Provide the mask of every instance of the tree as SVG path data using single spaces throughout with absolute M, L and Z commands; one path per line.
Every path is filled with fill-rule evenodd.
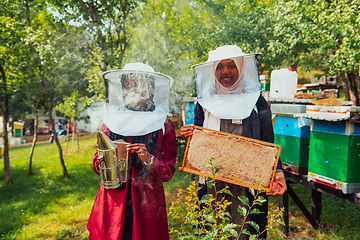
M 79 69 L 78 59 L 71 54 L 66 47 L 67 46 L 72 44 L 74 39 L 70 38 L 65 38 L 61 31 L 64 30 L 68 31 L 68 29 L 63 29 L 58 26 L 54 30 L 46 28 L 43 29 L 39 28 L 31 40 L 35 51 L 34 58 L 37 64 L 37 68 L 34 69 L 34 73 L 38 78 L 38 83 L 45 94 L 46 98 L 46 102 L 43 102 L 43 106 L 46 110 L 48 115 L 52 133 L 54 134 L 54 138 L 59 150 L 60 159 L 63 169 L 64 176 L 68 176 L 62 153 L 62 149 L 57 137 L 54 119 L 52 115 L 52 111 L 57 104 L 57 99 L 64 94 L 67 89 L 71 89 L 71 81 L 75 76 L 79 76 L 80 67 Z
M 82 60 L 79 56 L 79 50 L 83 44 L 78 38 L 81 31 L 65 23 L 55 21 L 53 14 L 46 9 L 30 7 L 27 12 L 27 18 L 30 25 L 27 31 L 29 36 L 24 38 L 22 42 L 24 46 L 23 50 L 24 52 L 22 61 L 21 70 L 26 76 L 22 82 L 23 89 L 28 94 L 24 94 L 33 105 L 36 117 L 37 110 L 41 108 L 45 109 L 48 115 L 51 130 L 54 135 L 54 139 L 59 151 L 60 162 L 63 168 L 63 172 L 64 176 L 69 176 L 64 162 L 61 145 L 58 140 L 53 116 L 52 115 L 53 110 L 63 95 L 70 94 L 73 89 L 82 84 L 79 80 L 85 76 L 81 72 L 81 65 L 79 64 Z M 29 174 L 32 174 L 31 170 L 32 156 L 37 137 L 36 131 L 30 156 Z
M 17 91 L 18 95 L 21 95 L 22 99 L 27 105 L 31 107 L 34 113 L 35 118 L 34 123 L 34 129 L 35 129 L 33 138 L 32 145 L 30 152 L 28 174 L 29 176 L 34 175 L 32 168 L 33 156 L 38 136 L 38 111 L 45 106 L 47 101 L 47 97 L 41 87 L 40 83 L 36 74 L 37 64 L 31 64 L 31 61 L 27 61 L 27 65 L 26 63 L 21 70 L 27 76 L 21 80 L 17 87 Z M 25 54 L 23 61 L 29 60 L 25 56 L 34 56 L 34 52 L 31 47 L 27 46 L 26 50 L 28 54 Z
M 69 0 L 65 1 L 55 0 L 51 0 L 59 14 L 58 21 L 63 21 L 77 26 L 82 29 L 84 33 L 82 41 L 85 43 L 82 49 L 83 58 L 87 60 L 89 64 L 97 67 L 101 72 L 97 71 L 97 76 L 94 77 L 93 71 L 84 70 L 84 72 L 89 73 L 90 82 L 90 88 L 96 95 L 103 95 L 104 91 L 104 85 L 99 77 L 100 73 L 112 69 L 119 69 L 122 67 L 123 57 L 126 51 L 128 43 L 127 20 L 132 17 L 132 11 L 143 1 L 139 0 L 122 0 L 118 1 L 110 0 L 93 0 L 87 1 L 83 0 L 79 1 Z
M 79 94 L 78 91 L 74 91 L 70 97 L 68 97 L 64 96 L 64 103 L 59 104 L 56 108 L 58 110 L 64 114 L 66 116 L 70 117 L 72 122 L 74 122 L 75 126 L 75 127 L 72 132 L 73 137 L 72 138 L 74 142 L 74 129 L 77 133 L 78 150 L 79 148 L 80 150 L 79 143 L 79 135 L 77 129 L 76 122 L 79 121 L 83 120 L 87 120 L 91 117 L 88 115 L 83 115 L 84 111 L 93 103 L 95 99 L 86 97 L 79 98 Z
M 9 143 L 7 126 L 9 121 L 9 98 L 13 93 L 14 87 L 18 78 L 21 78 L 21 74 L 17 70 L 18 57 L 21 56 L 21 38 L 26 35 L 24 29 L 22 22 L 18 17 L 19 7 L 19 3 L 16 1 L 8 2 L 10 1 L 2 1 L 0 4 L 0 9 L 2 9 L 2 13 L 0 16 L 0 75 L 1 79 L 0 96 L 0 109 L 3 116 L 3 130 L 2 135 L 4 147 L 4 158 L 5 180 L 8 184 L 13 182 L 11 173 L 9 153 Z
M 167 54 L 173 51 L 171 59 L 187 60 L 193 64 L 205 61 L 207 52 L 221 45 L 235 44 L 241 47 L 244 52 L 261 52 L 260 59 L 260 71 L 270 71 L 281 66 L 290 66 L 295 69 L 301 64 L 303 70 L 307 71 L 316 69 L 332 75 L 337 75 L 343 79 L 343 89 L 350 89 L 347 100 L 351 100 L 358 105 L 357 73 L 359 69 L 359 28 L 359 2 L 351 0 L 296 0 L 253 1 L 245 0 L 235 1 L 213 0 L 180 2 L 175 0 L 169 0 L 162 7 L 156 0 L 148 4 L 143 9 L 156 9 L 142 14 L 143 23 L 150 29 L 155 29 L 154 36 L 158 30 L 162 38 L 153 38 L 158 50 L 165 46 L 168 51 L 163 51 Z M 166 45 L 162 44 L 158 39 L 165 39 Z
M 165 74 L 174 78 L 174 82 L 171 88 L 170 101 L 170 111 L 174 113 L 180 113 L 183 102 L 183 96 L 195 96 L 195 83 L 192 70 L 191 65 L 205 58 L 208 50 L 213 44 L 213 39 L 208 37 L 211 27 L 211 22 L 210 15 L 199 6 L 198 8 L 191 3 L 194 1 L 164 0 L 149 1 L 144 4 L 134 12 L 134 17 L 130 23 L 130 29 L 129 50 L 125 55 L 124 62 L 142 62 L 151 65 L 158 72 Z
M 360 10 L 360 4 L 358 1 L 346 0 L 314 0 L 288 1 L 280 0 L 278 7 L 278 15 L 282 16 L 282 21 L 279 21 L 275 27 L 283 30 L 284 34 L 277 36 L 289 43 L 294 36 L 302 36 L 299 60 L 306 70 L 318 69 L 332 75 L 337 75 L 342 78 L 346 99 L 353 101 L 355 105 L 359 105 L 358 94 L 358 84 L 356 80 L 356 76 L 359 69 L 360 55 L 360 36 L 359 32 L 360 26 L 359 16 Z M 292 27 L 286 29 L 283 27 L 287 25 Z

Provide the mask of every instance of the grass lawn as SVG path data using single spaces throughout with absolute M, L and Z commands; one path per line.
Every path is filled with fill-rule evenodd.
M 31 145 L 23 145 L 10 148 L 10 162 L 14 184 L 6 184 L 3 166 L 3 159 L 0 159 L 0 239 L 87 239 L 88 235 L 86 225 L 99 184 L 101 178 L 92 171 L 92 158 L 96 149 L 95 144 L 96 140 L 95 135 L 87 135 L 80 138 L 80 151 L 77 151 L 77 143 L 71 152 L 71 142 L 67 153 L 64 153 L 64 159 L 70 177 L 64 179 L 56 145 L 46 142 L 38 143 L 33 157 L 33 176 L 27 176 L 29 161 L 29 156 Z M 321 230 L 314 230 L 290 198 L 290 233 L 288 239 L 360 239 L 360 207 L 323 194 L 323 210 L 321 226 Z M 176 198 L 176 188 L 187 188 L 191 176 L 186 172 L 177 171 L 170 182 L 164 184 L 166 194 L 168 202 Z M 297 185 L 292 187 L 311 211 L 310 189 Z M 269 197 L 270 211 L 276 211 L 278 197 Z M 286 239 L 285 237 L 272 234 L 268 239 Z M 182 160 L 180 155 L 177 165 L 179 167 Z M 61 144 L 65 151 L 65 143 Z M 170 222 L 170 226 L 177 226 Z M 174 235 L 171 239 L 177 239 Z

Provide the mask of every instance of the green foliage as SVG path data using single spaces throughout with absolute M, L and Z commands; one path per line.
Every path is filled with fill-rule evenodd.
M 18 42 L 21 52 L 16 57 L 16 66 L 18 70 L 16 78 L 18 83 L 15 88 L 16 94 L 13 102 L 22 101 L 32 107 L 42 108 L 49 108 L 52 103 L 56 103 L 62 99 L 62 95 L 70 94 L 73 89 L 77 89 L 83 87 L 78 80 L 82 78 L 80 72 L 80 60 L 78 57 L 80 43 L 78 37 L 81 32 L 75 30 L 65 23 L 54 21 L 53 13 L 46 7 L 46 3 L 42 1 L 27 1 L 16 5 L 20 15 L 18 16 L 21 20 L 17 22 L 23 30 L 23 34 L 21 38 Z M 17 109 L 11 111 L 15 115 Z
M 192 79 L 193 72 L 189 71 L 191 65 L 201 62 L 206 61 L 208 51 L 222 45 L 235 44 L 241 47 L 244 52 L 259 52 L 260 73 L 267 73 L 280 67 L 291 67 L 296 69 L 299 65 L 303 71 L 319 70 L 332 75 L 341 75 L 345 72 L 352 73 L 358 73 L 360 60 L 359 49 L 359 23 L 359 2 L 351 0 L 332 1 L 322 0 L 286 0 L 252 1 L 246 0 L 234 1 L 214 0 L 196 1 L 180 1 L 176 0 L 158 1 L 146 2 L 139 10 L 137 28 L 131 28 L 131 48 L 127 55 L 126 59 L 135 59 L 153 64 L 157 70 L 174 77 L 176 84 L 186 85 L 187 81 L 183 78 Z M 190 91 L 178 91 L 175 93 L 183 96 L 190 95 Z M 167 70 L 176 68 L 180 70 Z
M 2 82 L 2 86 L 0 89 L 1 105 L 3 106 L 4 102 L 5 98 L 12 94 L 18 81 L 18 79 L 21 75 L 18 70 L 19 58 L 22 54 L 22 47 L 21 40 L 26 34 L 24 27 L 16 16 L 18 9 L 16 8 L 17 4 L 15 2 L 13 6 L 10 2 L 6 1 L 1 3 L 0 8 L 2 12 L 0 16 L 0 77 Z M 4 109 L 2 106 L 1 110 L 4 111 Z
M 85 74 L 84 80 L 89 82 L 87 89 L 88 92 L 97 96 L 98 96 L 98 99 L 102 99 L 105 100 L 106 96 L 104 80 L 103 79 L 98 68 L 90 65 L 89 67 L 89 65 L 82 68 L 82 73 Z M 84 96 L 84 93 L 83 95 L 80 96 Z
M 215 198 L 211 195 L 204 195 L 202 199 L 198 199 L 197 194 L 198 189 L 195 182 L 192 182 L 187 189 L 187 195 L 184 194 L 182 189 L 178 190 L 177 199 L 173 202 L 169 208 L 169 218 L 174 220 L 179 219 L 184 224 L 185 230 L 171 228 L 170 233 L 175 233 L 178 235 L 178 239 L 226 239 L 231 236 L 238 236 L 234 228 L 238 225 L 230 223 L 231 216 L 226 212 L 226 208 L 230 203 L 224 199 L 220 202 L 216 202 L 216 206 L 213 210 L 212 204 L 215 202 Z M 200 204 L 204 204 L 204 208 L 200 208 Z M 207 230 L 206 227 L 211 227 L 211 230 Z M 216 219 L 224 220 L 221 222 Z M 217 237 L 221 234 L 221 238 Z
M 79 97 L 78 91 L 74 91 L 70 97 L 68 97 L 64 96 L 64 103 L 59 104 L 56 108 L 58 110 L 64 114 L 64 115 L 69 117 L 74 121 L 86 120 L 90 119 L 90 115 L 82 115 L 82 113 L 96 100 L 93 98 L 83 97 Z
M 190 23 L 194 21 L 191 14 L 188 1 L 168 0 L 155 0 L 144 3 L 134 14 L 135 18 L 130 24 L 129 30 L 130 34 L 130 42 L 128 51 L 125 53 L 124 62 L 142 62 L 150 65 L 157 71 L 172 77 L 174 82 L 171 88 L 170 103 L 170 112 L 181 113 L 181 106 L 183 103 L 183 97 L 186 96 L 194 97 L 196 88 L 191 65 L 196 60 L 196 56 L 193 51 L 189 47 L 195 45 L 190 41 L 186 43 L 188 48 L 184 49 L 182 38 L 189 38 L 193 36 L 198 36 L 191 30 L 184 27 L 181 30 L 177 28 L 183 24 L 187 26 L 192 26 Z M 185 29 L 187 32 L 180 32 Z
M 67 0 L 68 1 L 51 0 L 59 13 L 58 17 L 59 21 L 67 22 L 77 26 L 85 31 L 84 40 L 85 44 L 83 48 L 83 56 L 95 66 L 99 67 L 102 72 L 111 69 L 116 69 L 121 68 L 124 54 L 127 47 L 127 39 L 129 36 L 127 33 L 127 20 L 132 18 L 132 13 L 134 10 L 142 1 L 135 0 L 125 1 L 109 1 L 105 0 L 97 1 L 77 1 Z
M 232 195 L 227 186 L 222 189 L 216 189 L 215 179 L 215 175 L 220 172 L 219 168 L 213 166 L 214 158 L 209 158 L 209 164 L 203 167 L 210 169 L 213 174 L 207 178 L 206 184 L 210 188 L 214 188 L 215 195 L 207 194 L 200 199 L 197 194 L 199 189 L 194 181 L 188 186 L 186 190 L 178 189 L 177 199 L 170 204 L 168 218 L 174 221 L 178 220 L 182 223 L 182 227 L 177 229 L 173 228 L 169 232 L 177 234 L 178 239 L 221 239 L 225 240 L 231 237 L 238 239 L 241 234 L 245 234 L 250 235 L 250 239 L 256 239 L 264 232 L 260 232 L 258 224 L 252 221 L 246 220 L 250 214 L 257 214 L 262 213 L 253 206 L 257 205 L 261 205 L 268 200 L 258 195 L 264 191 L 249 189 L 255 200 L 250 205 L 248 197 L 238 195 L 238 199 L 247 207 L 238 206 L 238 213 L 244 217 L 243 223 L 240 225 L 232 223 L 231 218 L 231 214 L 227 211 L 227 207 L 232 204 L 223 197 L 219 200 L 217 196 L 221 193 Z M 272 224 L 277 223 L 285 224 L 281 220 L 283 209 L 281 209 L 275 216 L 270 214 L 268 216 L 270 220 L 269 224 L 265 230 L 269 229 Z M 247 224 L 251 225 L 259 234 L 252 234 L 243 228 Z M 239 234 L 234 228 L 240 228 Z
M 275 34 L 283 45 L 294 46 L 297 50 L 298 59 L 306 69 L 320 69 L 327 73 L 334 74 L 341 74 L 345 72 L 356 72 L 359 68 L 358 64 L 360 60 L 359 36 L 360 22 L 359 20 L 360 6 L 359 2 L 350 0 L 333 1 L 317 0 L 285 1 L 279 0 L 276 10 L 277 21 L 274 29 L 276 30 Z

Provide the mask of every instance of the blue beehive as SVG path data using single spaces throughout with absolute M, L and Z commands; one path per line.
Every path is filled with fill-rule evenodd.
M 295 137 L 300 138 L 309 138 L 310 136 L 310 122 L 306 119 L 295 117 L 281 116 L 277 116 L 275 117 L 274 126 L 274 133 L 276 134 Z

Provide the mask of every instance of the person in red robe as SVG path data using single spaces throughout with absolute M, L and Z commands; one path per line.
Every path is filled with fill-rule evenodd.
M 122 187 L 115 189 L 106 189 L 100 184 L 87 225 L 90 240 L 113 240 L 117 239 L 128 240 L 165 240 L 169 239 L 165 197 L 163 183 L 171 179 L 175 171 L 174 163 L 176 156 L 176 138 L 174 125 L 164 112 L 164 107 L 157 111 L 157 101 L 152 94 L 147 94 L 142 90 L 141 96 L 149 96 L 156 100 L 151 99 L 148 109 L 141 108 L 135 104 L 132 104 L 131 112 L 133 121 L 128 123 L 128 129 L 121 124 L 115 125 L 108 120 L 100 129 L 113 141 L 121 139 L 129 144 L 127 149 L 131 155 L 132 163 L 129 180 Z M 120 83 L 122 91 L 122 97 L 126 95 L 126 88 L 134 87 L 132 78 L 121 77 Z M 137 70 L 141 73 L 154 71 L 147 65 L 138 63 L 129 65 L 130 70 Z M 115 103 L 121 106 L 117 109 L 125 109 L 116 117 L 121 123 L 121 118 L 129 113 L 128 101 L 123 100 L 123 105 L 120 100 Z M 93 169 L 95 173 L 100 174 L 98 155 L 96 152 L 93 161 Z M 146 119 L 141 113 L 155 113 L 155 121 L 149 114 Z M 130 102 L 136 103 L 136 93 L 132 92 L 132 98 Z M 152 127 L 144 126 L 146 121 L 153 121 Z M 130 130 L 132 124 L 143 130 Z M 107 89 L 108 98 L 111 104 L 111 100 L 111 90 Z M 140 113 L 140 119 L 137 123 L 137 113 Z M 150 102 L 142 97 L 142 102 Z M 111 87 L 113 83 L 108 83 L 107 87 Z M 111 72 L 109 79 L 104 78 L 106 83 L 111 77 Z M 151 89 L 156 84 L 149 84 Z M 131 84 L 123 81 L 131 80 Z M 162 113 L 165 116 L 159 117 Z M 128 70 L 125 65 L 124 70 Z M 164 80 L 164 75 L 160 76 Z

